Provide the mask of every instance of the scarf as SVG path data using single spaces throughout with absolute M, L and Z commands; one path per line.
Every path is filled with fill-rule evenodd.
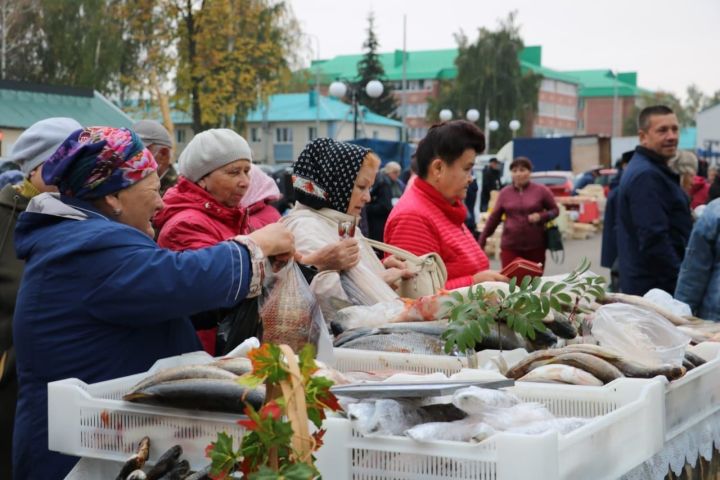
M 369 149 L 348 143 L 337 142 L 328 138 L 319 138 L 310 143 L 303 149 L 293 167 L 293 186 L 298 201 L 303 204 L 316 209 L 329 208 L 342 213 L 346 213 L 348 208 L 355 180 L 365 157 L 370 151 Z
M 41 193 L 26 177 L 22 182 L 14 187 L 17 193 L 27 199 L 30 199 L 40 194 Z
M 464 202 L 457 200 L 451 203 L 437 190 L 429 183 L 418 176 L 413 183 L 413 187 L 418 189 L 422 195 L 429 199 L 431 203 L 438 207 L 449 220 L 453 223 L 459 225 L 463 224 L 467 216 L 467 210 Z

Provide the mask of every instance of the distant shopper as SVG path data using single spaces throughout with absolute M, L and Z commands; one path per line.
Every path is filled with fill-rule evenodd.
M 619 292 L 619 265 L 617 247 L 617 229 L 616 225 L 617 211 L 617 198 L 618 188 L 624 170 L 634 154 L 634 150 L 623 152 L 621 159 L 618 160 L 615 165 L 617 172 L 611 179 L 609 185 L 609 192 L 607 198 L 604 216 L 602 235 L 601 258 L 601 266 L 610 269 L 610 283 L 609 287 L 612 292 Z
M 502 175 L 502 164 L 495 158 L 491 158 L 488 163 L 488 164 L 483 170 L 482 186 L 480 210 L 482 212 L 487 211 L 492 190 L 493 191 L 499 191 L 502 187 L 501 179 Z
M 593 185 L 600 174 L 600 170 L 601 169 L 597 168 L 584 172 L 580 177 L 575 183 L 573 191 L 573 195 L 577 195 L 577 192 L 582 189 L 589 185 Z
M 679 135 L 678 118 L 668 106 L 659 105 L 644 108 L 640 113 L 638 120 L 640 146 L 636 147 L 636 151 L 622 177 L 618 191 L 617 220 L 617 243 L 619 256 L 620 286 L 623 293 L 642 295 L 652 288 L 659 288 L 672 294 L 675 290 L 678 274 L 692 227 L 692 220 L 687 196 L 680 186 L 680 177 L 669 168 L 668 161 L 676 155 Z
M 699 162 L 695 154 L 688 151 L 679 151 L 677 155 L 670 160 L 669 167 L 680 176 L 680 184 L 689 197 L 691 209 L 695 209 L 696 207 L 707 203 L 708 195 L 710 186 L 707 180 L 697 174 Z
M 382 242 L 385 225 L 392 208 L 396 205 L 403 193 L 405 186 L 399 178 L 401 173 L 401 166 L 396 162 L 392 161 L 387 163 L 383 169 L 379 173 L 371 190 L 371 200 L 365 207 L 368 225 L 368 236 L 372 239 Z
M 159 122 L 152 120 L 140 120 L 133 125 L 132 128 L 140 138 L 145 146 L 153 155 L 158 165 L 158 175 L 161 181 L 160 195 L 162 196 L 168 189 L 176 184 L 178 180 L 178 176 L 176 171 L 172 164 L 173 154 L 173 143 L 169 133 L 165 127 Z
M 501 261 L 504 268 L 518 257 L 545 265 L 546 249 L 545 224 L 558 216 L 559 210 L 551 191 L 543 185 L 530 181 L 533 166 L 529 158 L 517 157 L 510 165 L 512 183 L 501 190 L 491 214 L 479 239 L 480 246 L 484 248 L 487 240 L 494 232 L 505 215 L 505 221 L 501 241 Z

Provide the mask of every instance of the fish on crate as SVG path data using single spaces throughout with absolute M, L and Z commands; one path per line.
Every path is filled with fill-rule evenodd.
M 440 355 L 444 354 L 444 342 L 438 337 L 425 334 L 409 330 L 396 330 L 377 328 L 359 334 L 337 339 L 334 345 L 335 347 L 376 351 L 433 355 Z
M 556 363 L 555 365 L 543 365 L 533 369 L 522 377 L 517 381 L 532 382 L 555 383 L 590 386 L 602 386 L 603 382 L 591 374 L 578 368 Z
M 494 428 L 474 417 L 464 419 L 451 422 L 432 422 L 419 424 L 405 431 L 404 434 L 415 441 L 434 441 L 441 440 L 480 443 L 497 432 Z

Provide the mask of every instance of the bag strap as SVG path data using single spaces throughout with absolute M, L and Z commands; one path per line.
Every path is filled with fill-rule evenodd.
M 397 247 L 381 242 L 365 237 L 364 240 L 372 247 L 378 250 L 389 253 L 398 257 L 402 260 L 410 260 L 416 263 L 422 262 L 421 258 L 414 254 L 401 248 Z

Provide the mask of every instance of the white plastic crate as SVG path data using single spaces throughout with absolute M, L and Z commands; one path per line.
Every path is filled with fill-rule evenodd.
M 663 446 L 663 384 L 657 380 L 621 379 L 602 387 L 581 387 L 561 385 L 520 383 L 507 389 L 524 400 L 540 402 L 545 405 L 557 416 L 595 417 L 592 422 L 568 434 L 547 433 L 542 435 L 498 434 L 479 444 L 441 441 L 431 442 L 417 442 L 405 437 L 377 436 L 362 437 L 354 432 L 349 421 L 342 419 L 328 419 L 325 444 L 332 449 L 327 451 L 320 466 L 324 478 L 339 480 L 508 480 L 532 478 L 547 480 L 558 479 L 605 479 L 616 478 L 648 459 Z
M 665 438 L 667 442 L 680 433 L 720 410 L 720 342 L 704 342 L 688 349 L 707 360 L 707 363 L 690 371 L 684 377 L 669 383 L 666 387 L 665 402 Z

